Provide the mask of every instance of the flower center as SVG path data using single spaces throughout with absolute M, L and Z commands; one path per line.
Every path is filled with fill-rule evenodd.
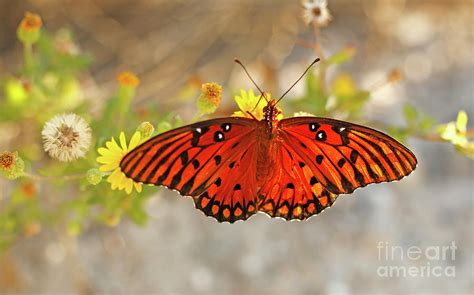
M 60 147 L 66 147 L 71 148 L 75 142 L 76 143 L 78 140 L 79 134 L 71 127 L 63 124 L 62 126 L 58 128 L 58 131 L 56 135 L 56 139 L 59 144 Z
M 0 167 L 1 165 L 3 169 L 7 169 L 6 170 L 11 168 L 15 159 L 15 157 L 13 153 L 9 152 L 5 152 L 1 154 L 0 155 Z
M 314 16 L 319 17 L 321 15 L 321 11 L 320 7 L 314 7 L 312 11 Z

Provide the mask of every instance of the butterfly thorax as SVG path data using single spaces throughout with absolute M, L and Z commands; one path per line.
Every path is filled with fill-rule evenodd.
M 267 134 L 269 138 L 273 138 L 274 137 L 276 133 L 277 121 L 278 121 L 277 116 L 281 113 L 276 106 L 277 101 L 273 99 L 268 102 L 268 104 L 263 109 L 264 116 L 263 120 L 266 124 L 267 128 Z
M 276 108 L 276 100 L 271 99 L 263 109 L 264 117 L 260 122 L 260 126 L 256 135 L 258 144 L 257 153 L 258 154 L 257 161 L 257 184 L 259 188 L 264 184 L 272 174 L 272 170 L 276 163 L 272 162 L 276 157 L 275 153 L 276 149 L 275 148 L 279 141 L 278 132 L 278 116 L 281 112 Z

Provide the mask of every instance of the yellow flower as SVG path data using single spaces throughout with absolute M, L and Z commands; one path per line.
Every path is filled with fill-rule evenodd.
M 123 71 L 117 76 L 117 80 L 121 86 L 128 87 L 136 88 L 139 85 L 140 81 L 138 77 L 132 72 L 128 71 Z
M 142 184 L 134 181 L 126 176 L 121 170 L 119 165 L 122 159 L 125 155 L 147 139 L 148 138 L 142 138 L 139 131 L 134 133 L 128 145 L 126 139 L 125 135 L 122 131 L 119 137 L 119 145 L 112 136 L 111 140 L 106 142 L 106 148 L 102 147 L 97 150 L 100 155 L 96 160 L 99 163 L 103 165 L 99 167 L 99 170 L 104 172 L 113 171 L 106 180 L 111 184 L 111 188 L 114 189 L 125 190 L 127 194 L 130 194 L 134 187 L 137 192 L 142 192 Z
M 267 105 L 265 98 L 260 98 L 260 95 L 256 95 L 252 89 L 247 92 L 245 90 L 241 90 L 239 95 L 235 95 L 234 98 L 240 110 L 241 111 L 234 112 L 233 116 L 241 117 L 245 117 L 252 118 L 252 116 L 248 113 L 250 112 L 256 119 L 261 120 L 264 118 L 263 108 Z M 265 91 L 265 95 L 268 100 L 272 99 L 271 98 L 271 94 L 266 92 Z M 277 116 L 277 120 L 281 120 L 283 117 L 282 113 Z

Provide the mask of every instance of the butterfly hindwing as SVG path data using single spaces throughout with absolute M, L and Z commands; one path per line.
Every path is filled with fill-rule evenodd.
M 276 149 L 275 153 L 276 157 L 271 176 L 267 182 L 263 185 L 259 192 L 259 201 L 258 205 L 259 211 L 266 213 L 272 217 L 281 217 L 288 220 L 295 219 L 304 220 L 315 214 L 317 214 L 333 204 L 337 195 L 330 192 L 318 181 L 310 165 L 306 164 L 305 160 L 293 151 L 288 142 L 282 142 L 281 145 L 274 145 L 272 148 Z
M 161 185 L 176 190 L 181 194 L 193 197 L 197 207 L 207 215 L 212 216 L 219 220 L 232 222 L 241 219 L 246 219 L 256 211 L 255 205 L 256 187 L 256 157 L 255 146 L 252 141 L 257 121 L 243 118 L 225 118 L 205 121 L 186 126 L 155 136 L 128 153 L 122 160 L 120 166 L 124 173 L 135 181 L 148 184 Z

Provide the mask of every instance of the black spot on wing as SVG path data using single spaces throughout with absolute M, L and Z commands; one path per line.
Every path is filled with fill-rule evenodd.
M 315 139 L 319 141 L 326 141 L 327 137 L 327 135 L 325 131 L 321 130 L 322 131 L 317 132 L 316 137 Z
M 231 129 L 231 124 L 229 123 L 225 123 L 221 125 L 221 127 L 224 132 L 229 132 Z
M 346 162 L 347 161 L 343 158 L 341 158 L 337 163 L 338 167 L 341 168 L 343 167 Z
M 356 163 L 357 159 L 359 155 L 359 152 L 355 150 L 352 150 L 350 154 L 350 159 L 352 163 Z
M 313 132 L 317 131 L 320 127 L 320 124 L 316 123 L 310 123 L 309 126 L 309 130 Z
M 209 131 L 209 127 L 205 126 L 206 127 L 199 127 L 195 128 L 192 134 L 193 134 L 192 142 L 190 143 L 194 146 L 197 146 L 199 142 L 200 137 Z
M 181 173 L 177 173 L 173 178 L 171 183 L 171 187 L 176 188 L 181 181 L 181 177 L 182 175 Z
M 188 152 L 186 151 L 185 151 L 181 153 L 179 157 L 180 157 L 182 165 L 185 165 L 188 161 L 189 160 L 188 156 Z
M 217 142 L 221 142 L 225 140 L 224 134 L 220 131 L 216 131 L 214 134 L 214 141 Z
M 322 155 L 318 155 L 317 157 L 316 155 L 316 160 L 317 164 L 321 164 L 324 158 Z
M 336 132 L 336 133 L 340 135 L 341 139 L 343 145 L 345 145 L 349 144 L 348 132 L 348 128 L 345 126 L 336 125 L 332 127 L 332 130 Z

